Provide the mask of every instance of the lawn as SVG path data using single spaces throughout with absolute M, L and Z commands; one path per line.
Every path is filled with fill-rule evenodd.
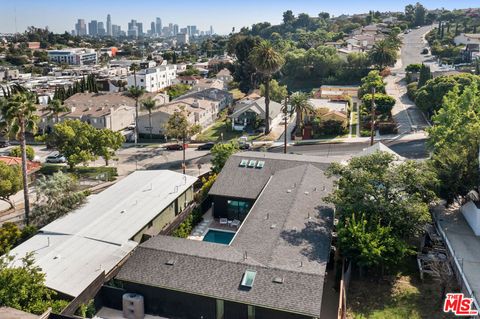
M 225 117 L 224 117 L 217 120 L 214 125 L 209 128 L 196 136 L 195 139 L 196 141 L 209 142 L 213 142 L 222 141 L 222 133 L 223 135 L 223 141 L 227 141 L 237 139 L 243 135 L 243 133 L 239 131 L 235 131 L 231 129 L 231 125 L 229 120 Z
M 431 279 L 427 278 L 422 282 L 418 277 L 417 270 L 411 269 L 404 274 L 398 273 L 397 275 L 380 277 L 366 276 L 365 280 L 356 278 L 352 279 L 347 296 L 347 303 L 348 309 L 347 318 L 352 319 L 403 319 L 407 318 L 412 319 L 439 319 L 454 318 L 453 315 L 444 314 L 442 311 L 442 302 L 440 299 L 440 287 L 439 283 Z M 407 268 L 413 268 L 413 265 Z
M 99 167 L 81 166 L 75 167 L 72 171 L 67 166 L 55 164 L 44 164 L 38 173 L 45 175 L 51 175 L 56 172 L 61 171 L 65 173 L 71 173 L 75 175 L 80 179 L 99 179 L 107 181 L 114 181 L 118 175 L 116 167 L 109 167 L 103 166 Z

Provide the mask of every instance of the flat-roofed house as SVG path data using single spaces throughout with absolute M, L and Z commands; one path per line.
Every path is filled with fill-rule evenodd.
M 20 259 L 28 253 L 33 253 L 36 265 L 40 267 L 46 276 L 45 286 L 73 299 L 78 296 L 98 280 L 107 280 L 112 277 L 137 245 L 148 238 L 155 236 L 168 226 L 193 200 L 193 185 L 197 178 L 166 170 L 150 170 L 148 171 L 136 171 L 99 194 L 89 196 L 85 205 L 45 226 L 34 236 L 12 250 L 11 255 L 16 257 L 14 266 L 20 264 Z

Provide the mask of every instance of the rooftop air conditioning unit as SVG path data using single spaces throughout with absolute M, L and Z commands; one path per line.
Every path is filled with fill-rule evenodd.
M 127 319 L 144 319 L 145 314 L 144 313 L 144 299 L 141 295 L 133 293 L 127 293 L 122 296 L 123 310 L 123 317 Z

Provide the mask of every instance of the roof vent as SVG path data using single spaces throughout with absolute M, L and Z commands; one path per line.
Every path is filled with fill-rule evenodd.
M 304 192 L 305 195 L 309 195 L 309 192 L 307 191 Z
M 287 189 L 287 193 L 291 193 L 293 191 L 291 189 Z
M 248 163 L 248 167 L 251 167 L 252 168 L 256 166 L 257 161 L 255 160 L 250 160 L 249 165 Z
M 248 161 L 247 159 L 242 159 L 239 165 L 241 167 L 247 167 Z
M 171 266 L 173 266 L 175 264 L 175 260 L 174 259 L 170 259 L 164 264 Z
M 283 277 L 274 277 L 273 280 L 273 282 L 279 284 L 283 284 L 284 280 Z
M 270 229 L 275 229 L 276 228 L 276 224 L 272 224 L 270 227 Z
M 121 209 L 120 214 L 122 214 L 126 213 L 126 210 L 122 210 Z

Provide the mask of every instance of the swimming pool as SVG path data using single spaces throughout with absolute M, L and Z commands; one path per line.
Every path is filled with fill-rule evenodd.
M 211 229 L 210 228 L 204 237 L 203 240 L 204 241 L 216 243 L 227 245 L 231 242 L 235 234 L 234 232 L 223 231 Z

